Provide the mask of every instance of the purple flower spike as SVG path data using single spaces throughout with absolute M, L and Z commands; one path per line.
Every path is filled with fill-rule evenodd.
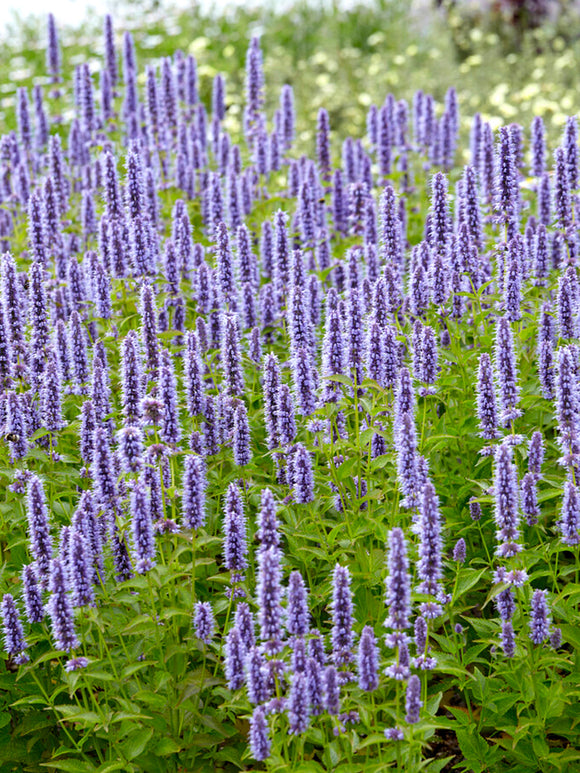
M 242 369 L 239 324 L 237 315 L 229 313 L 222 315 L 222 326 L 221 359 L 224 376 L 224 383 L 227 394 L 233 396 L 241 396 L 244 391 L 244 378 Z
M 44 604 L 43 604 L 40 590 L 33 565 L 25 565 L 22 572 L 23 592 L 23 596 L 27 619 L 29 623 L 41 622 L 44 618 L 45 614 Z
M 486 439 L 494 439 L 498 437 L 499 433 L 497 427 L 498 423 L 497 406 L 493 373 L 490 355 L 484 352 L 480 357 L 479 364 L 477 388 L 477 403 L 479 422 L 482 437 Z
M 183 522 L 186 528 L 197 529 L 204 525 L 206 517 L 205 490 L 207 485 L 204 460 L 198 455 L 187 455 L 185 459 L 183 479 L 182 512 Z
M 257 706 L 254 710 L 250 722 L 249 740 L 252 757 L 259 762 L 266 760 L 270 756 L 271 744 L 268 725 L 263 707 Z
M 147 492 L 144 477 L 135 482 L 131 498 L 131 504 L 133 551 L 136 572 L 142 574 L 150 570 L 155 564 L 155 544 L 149 497 Z
M 227 490 L 224 511 L 224 561 L 226 568 L 232 572 L 232 583 L 243 577 L 243 572 L 248 567 L 247 554 L 247 544 L 246 523 L 242 500 L 238 484 L 234 482 L 229 485 Z
M 25 662 L 29 659 L 24 653 L 27 646 L 24 636 L 22 625 L 12 595 L 7 593 L 3 597 L 0 607 L 0 611 L 2 616 L 4 637 L 4 649 L 15 662 L 20 664 Z
M 420 717 L 420 710 L 423 704 L 420 698 L 421 694 L 421 683 L 419 677 L 413 674 L 409 679 L 407 687 L 406 698 L 406 715 L 405 719 L 407 723 L 414 724 L 418 722 Z
M 311 455 L 303 444 L 300 443 L 295 446 L 293 460 L 293 477 L 292 481 L 294 490 L 294 501 L 298 504 L 304 504 L 314 501 L 314 482 Z
M 71 599 L 73 607 L 90 606 L 94 606 L 94 593 L 92 584 L 93 576 L 93 569 L 90 562 L 91 551 L 88 542 L 80 532 L 73 530 L 70 537 L 69 556 L 69 575 L 72 594 Z
M 353 622 L 352 618 L 353 606 L 350 585 L 351 580 L 348 568 L 337 564 L 333 573 L 333 597 L 331 605 L 333 622 L 332 635 L 332 641 L 333 661 L 336 666 L 347 664 L 353 661 L 352 651 L 354 640 L 354 634 L 352 628 Z
M 561 538 L 563 543 L 569 546 L 577 545 L 580 541 L 580 502 L 577 488 L 572 481 L 567 480 L 564 485 L 564 493 L 560 517 L 557 523 L 557 527 L 561 534 Z
M 244 404 L 240 402 L 235 409 L 234 415 L 233 436 L 233 443 L 234 461 L 237 466 L 245 466 L 251 461 L 252 455 L 250 429 L 248 420 L 247 411 Z
M 261 551 L 258 556 L 258 569 L 257 598 L 259 610 L 258 615 L 258 620 L 260 627 L 260 637 L 263 642 L 266 653 L 274 655 L 282 649 L 282 624 L 283 610 L 281 604 L 282 595 L 280 557 L 279 550 L 275 547 L 271 547 L 266 550 Z
M 386 602 L 389 609 L 389 616 L 385 625 L 396 630 L 402 631 L 409 627 L 410 623 L 409 618 L 411 612 L 410 599 L 410 581 L 406 542 L 402 528 L 397 527 L 392 529 L 389 535 L 387 564 L 388 562 L 388 576 L 386 582 Z
M 498 320 L 497 325 L 495 345 L 495 364 L 498 378 L 500 406 L 503 412 L 501 419 L 503 425 L 508 426 L 514 419 L 519 417 L 522 413 L 516 407 L 519 401 L 519 388 L 516 362 L 514 350 L 513 334 L 508 319 L 503 317 Z
M 535 590 L 532 596 L 530 619 L 530 638 L 535 645 L 541 644 L 548 639 L 549 634 L 550 620 L 549 610 L 547 602 L 547 591 L 543 590 Z
M 418 523 L 419 543 L 417 572 L 418 578 L 422 581 L 418 587 L 419 592 L 435 595 L 439 593 L 439 581 L 442 575 L 441 555 L 442 551 L 441 528 L 438 498 L 434 487 L 429 480 L 424 487 L 420 507 L 420 514 Z
M 303 578 L 299 572 L 295 570 L 290 574 L 287 595 L 286 624 L 287 632 L 293 636 L 305 636 L 309 630 L 309 613 L 307 599 L 307 593 Z
M 52 631 L 56 646 L 60 650 L 69 652 L 79 646 L 79 642 L 74 629 L 73 612 L 70 599 L 67 593 L 66 575 L 61 559 L 53 559 L 51 563 L 49 588 L 51 595 L 47 607 L 51 619 Z
M 210 644 L 214 636 L 215 622 L 212 608 L 210 602 L 197 602 L 194 607 L 193 624 L 196 637 L 201 640 L 204 644 Z
M 244 685 L 244 663 L 246 655 L 246 647 L 242 638 L 240 632 L 235 625 L 227 635 L 225 645 L 225 673 L 227 685 L 230 690 L 238 690 Z
M 456 543 L 453 550 L 453 560 L 459 563 L 464 563 L 466 559 L 466 544 L 464 538 L 460 538 Z
M 323 697 L 324 707 L 329 714 L 334 716 L 338 714 L 340 710 L 340 687 L 337 670 L 334 666 L 330 665 L 324 670 L 323 685 Z
M 309 723 L 309 694 L 306 676 L 304 673 L 298 672 L 293 676 L 288 702 L 288 708 L 289 730 L 290 734 L 299 734 L 303 733 L 307 730 Z
M 358 682 L 361 689 L 369 692 L 375 690 L 378 686 L 379 682 L 378 673 L 378 663 L 379 655 L 375 637 L 371 626 L 364 626 L 359 643 L 358 654 Z
M 52 542 L 49 530 L 48 512 L 44 490 L 41 480 L 35 474 L 28 483 L 27 496 L 27 514 L 30 545 L 30 549 L 36 563 L 36 573 L 41 586 L 45 587 L 48 583 L 50 564 L 52 556 Z
M 498 555 L 505 557 L 512 556 L 521 550 L 521 545 L 517 544 L 519 533 L 518 491 L 517 470 L 511 458 L 511 449 L 505 445 L 501 445 L 495 456 L 494 484 L 495 500 L 495 508 L 494 517 L 498 527 L 497 538 L 500 544 L 497 549 Z

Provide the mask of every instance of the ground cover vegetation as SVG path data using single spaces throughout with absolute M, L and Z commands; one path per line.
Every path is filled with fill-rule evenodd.
M 122 771 L 248 770 L 567 771 L 578 765 L 579 435 L 578 137 L 573 114 L 547 126 L 539 112 L 527 123 L 493 124 L 476 111 L 466 114 L 451 82 L 438 98 L 420 87 L 406 99 L 387 91 L 368 105 L 354 102 L 352 125 L 320 105 L 311 126 L 282 71 L 270 81 L 265 42 L 254 36 L 244 42 L 244 65 L 202 80 L 203 50 L 196 57 L 186 44 L 150 61 L 136 46 L 137 32 L 118 34 L 107 16 L 99 53 L 70 64 L 50 15 L 43 76 L 18 89 L 0 141 L 0 425 L 3 668 L 0 677 L 0 761 L 5 770 Z

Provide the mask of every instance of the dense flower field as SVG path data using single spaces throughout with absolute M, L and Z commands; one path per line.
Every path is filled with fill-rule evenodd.
M 200 102 L 196 58 L 178 51 L 154 66 L 137 62 L 131 33 L 118 45 L 110 16 L 105 19 L 102 69 L 77 64 L 72 84 L 64 80 L 57 26 L 49 16 L 46 79 L 17 93 L 17 130 L 0 137 L 0 360 L 2 615 L 5 667 L 0 675 L 0 762 L 5 770 L 132 771 L 294 770 L 299 771 L 568 771 L 578 766 L 580 471 L 578 148 L 576 118 L 569 117 L 559 147 L 547 149 L 543 119 L 493 129 L 478 113 L 472 117 L 468 167 L 455 166 L 460 127 L 456 92 L 450 86 L 443 105 L 419 90 L 410 105 L 390 94 L 368 110 L 366 136 L 345 138 L 339 154 L 327 111 L 320 109 L 312 157 L 295 154 L 296 119 L 292 87 L 283 86 L 275 115 L 267 116 L 260 40 L 248 43 L 243 121 L 231 121 L 226 78 L 215 76 L 210 106 Z

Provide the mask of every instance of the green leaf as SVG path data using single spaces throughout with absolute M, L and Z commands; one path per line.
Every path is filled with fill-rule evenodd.
M 135 759 L 137 757 L 142 754 L 154 732 L 153 728 L 142 728 L 132 733 L 121 745 L 121 750 L 124 756 L 129 760 Z
M 63 771 L 67 771 L 70 773 L 92 773 L 97 770 L 92 763 L 79 759 L 66 758 L 58 760 L 53 760 L 48 763 L 41 763 L 41 766 Z
M 180 751 L 182 747 L 176 741 L 171 738 L 167 737 L 162 739 L 157 745 L 154 750 L 155 754 L 162 756 L 176 753 Z

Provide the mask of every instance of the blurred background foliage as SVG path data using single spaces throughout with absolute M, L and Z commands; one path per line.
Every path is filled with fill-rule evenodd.
M 202 97 L 208 102 L 213 75 L 218 72 L 226 73 L 228 111 L 233 129 L 240 124 L 247 39 L 256 33 L 262 38 L 270 113 L 276 108 L 280 87 L 285 82 L 293 84 L 298 112 L 299 143 L 310 151 L 317 109 L 326 106 L 336 138 L 363 133 L 367 108 L 374 102 L 380 105 L 388 92 L 408 100 L 419 87 L 441 101 L 449 85 L 456 85 L 459 95 L 463 132 L 468 132 L 472 115 L 478 111 L 495 126 L 515 121 L 527 128 L 534 114 L 543 116 L 552 139 L 559 136 L 567 115 L 578 112 L 577 74 L 580 66 L 580 2 L 576 0 L 378 0 L 339 2 L 310 1 L 246 3 L 242 6 L 205 3 L 176 7 L 163 0 L 121 0 L 116 11 L 116 32 L 132 29 L 138 52 L 149 60 L 172 54 L 177 49 L 194 53 L 198 60 Z M 0 37 L 0 126 L 12 127 L 15 88 L 44 76 L 45 18 L 14 19 Z M 65 53 L 65 68 L 87 59 L 95 71 L 100 67 L 102 15 L 92 14 L 80 29 L 67 28 L 55 9 Z

